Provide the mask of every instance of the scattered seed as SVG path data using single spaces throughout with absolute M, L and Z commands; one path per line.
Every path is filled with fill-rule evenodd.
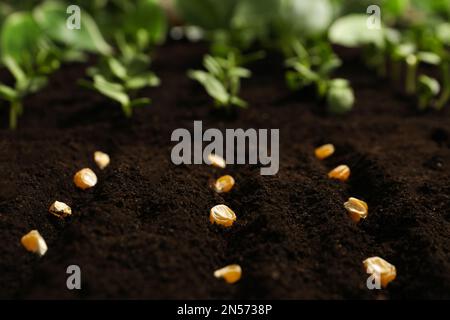
M 371 257 L 363 261 L 363 264 L 365 268 L 367 273 L 371 274 L 375 274 L 380 277 L 380 282 L 382 287 L 385 288 L 389 282 L 393 281 L 396 277 L 396 267 L 385 260 L 379 257 L 375 256 L 376 257 Z
M 351 197 L 350 197 L 347 202 L 344 203 L 344 206 L 346 210 L 347 210 L 349 214 L 351 219 L 355 222 L 359 222 L 361 218 L 364 219 L 367 217 L 368 213 L 368 207 L 367 203 L 361 200 Z
M 350 168 L 346 165 L 339 165 L 328 173 L 328 177 L 332 179 L 336 179 L 344 182 L 347 181 L 350 175 Z
M 315 155 L 318 159 L 322 160 L 329 157 L 330 156 L 335 152 L 335 148 L 333 144 L 325 144 L 315 149 Z
M 60 218 L 64 218 L 72 214 L 72 211 L 70 207 L 66 204 L 62 202 L 56 201 L 50 206 L 49 211 L 50 213 Z
M 235 214 L 228 206 L 224 205 L 215 205 L 210 211 L 210 221 L 213 225 L 215 223 L 226 227 L 230 227 L 234 222 L 236 220 L 236 216 Z
M 90 169 L 88 168 L 84 168 L 76 173 L 74 177 L 74 182 L 77 187 L 84 190 L 93 187 L 97 184 L 97 177 L 95 173 Z
M 109 155 L 105 153 L 100 151 L 96 151 L 95 153 L 94 151 L 94 160 L 99 168 L 102 170 L 107 167 L 110 163 L 110 159 Z
M 240 266 L 236 264 L 232 264 L 217 270 L 214 273 L 214 277 L 218 278 L 219 279 L 224 279 L 227 283 L 231 284 L 236 282 L 240 279 L 242 274 L 242 270 Z
M 47 247 L 46 243 L 42 236 L 41 236 L 37 230 L 32 230 L 21 238 L 21 242 L 24 247 L 29 251 L 38 254 L 39 256 L 43 256 L 46 252 L 48 248 Z
M 208 157 L 208 159 L 211 165 L 222 169 L 226 167 L 226 163 L 224 159 L 220 156 L 215 154 L 209 154 Z
M 225 175 L 219 178 L 218 178 L 214 184 L 214 190 L 218 193 L 225 193 L 230 191 L 233 187 L 235 183 L 235 181 L 233 177 L 229 175 Z

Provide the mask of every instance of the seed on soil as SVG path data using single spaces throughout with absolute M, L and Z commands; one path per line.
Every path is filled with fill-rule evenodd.
M 315 155 L 318 159 L 322 160 L 329 157 L 330 156 L 335 152 L 335 148 L 333 144 L 325 144 L 315 149 Z
M 95 173 L 90 169 L 88 168 L 84 168 L 76 173 L 74 177 L 74 182 L 77 187 L 84 190 L 93 187 L 97 184 L 97 177 Z
M 96 151 L 94 154 L 94 160 L 98 167 L 102 170 L 107 167 L 110 163 L 110 159 L 109 155 L 105 153 L 100 151 Z
M 242 274 L 242 270 L 240 266 L 236 264 L 232 264 L 217 270 L 214 273 L 214 277 L 220 279 L 220 278 L 224 279 L 227 283 L 231 284 L 236 282 L 240 279 Z
M 66 204 L 62 202 L 56 201 L 50 206 L 49 211 L 50 213 L 60 218 L 64 218 L 72 214 L 72 211 L 70 207 Z
M 393 281 L 396 277 L 396 267 L 385 260 L 379 257 L 375 256 L 376 257 L 371 257 L 363 261 L 364 268 L 365 268 L 367 273 L 378 276 L 382 287 L 385 288 L 389 282 Z
M 211 165 L 222 169 L 226 167 L 226 163 L 223 157 L 220 156 L 215 154 L 209 154 L 208 157 L 208 159 Z
M 368 214 L 368 207 L 367 203 L 363 201 L 356 198 L 350 197 L 347 202 L 344 203 L 344 207 L 348 211 L 350 218 L 355 222 L 359 222 L 361 218 L 362 219 L 366 218 Z
M 227 206 L 222 204 L 221 205 L 217 205 L 213 207 L 210 211 L 210 221 L 213 225 L 215 223 L 226 227 L 230 227 L 235 221 L 236 217 L 235 213 Z
M 229 175 L 225 175 L 219 178 L 218 178 L 214 184 L 214 190 L 218 193 L 225 193 L 230 191 L 233 187 L 235 183 L 235 181 L 233 177 Z
M 38 254 L 39 256 L 43 256 L 46 252 L 48 248 L 47 247 L 46 243 L 42 236 L 41 236 L 37 230 L 32 230 L 21 238 L 21 242 L 24 247 L 29 251 Z
M 347 181 L 350 175 L 350 168 L 346 165 L 339 165 L 328 173 L 328 177 L 332 179 L 336 179 L 344 182 Z

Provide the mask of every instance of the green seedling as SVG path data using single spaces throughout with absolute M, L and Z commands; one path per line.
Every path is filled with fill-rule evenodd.
M 436 102 L 434 107 L 438 110 L 441 110 L 450 100 L 450 61 L 447 61 L 443 62 L 441 67 L 442 73 L 442 91 L 440 96 Z
M 329 46 L 322 44 L 307 50 L 303 46 L 300 42 L 296 41 L 293 45 L 293 50 L 295 56 L 286 60 L 286 65 L 289 69 L 286 73 L 286 79 L 288 87 L 292 90 L 298 90 L 308 86 L 315 85 L 318 97 L 322 99 L 326 99 L 329 112 L 335 114 L 342 114 L 351 110 L 355 101 L 353 92 L 348 81 L 344 79 L 330 79 L 331 73 L 342 64 L 341 62 L 333 52 Z
M 418 110 L 424 110 L 432 105 L 433 101 L 438 95 L 440 91 L 440 86 L 439 82 L 435 79 L 424 75 L 420 75 L 418 81 Z
M 88 74 L 92 77 L 92 82 L 81 80 L 80 83 L 84 86 L 90 88 L 119 103 L 125 116 L 131 118 L 134 107 L 139 107 L 147 105 L 152 101 L 148 98 L 133 98 L 136 91 L 147 87 L 154 87 L 159 86 L 160 82 L 159 78 L 152 72 L 148 71 L 150 63 L 150 59 L 146 56 L 141 58 L 137 56 L 132 60 L 121 61 L 120 59 L 111 56 L 103 58 L 98 66 L 88 69 Z
M 18 117 L 23 114 L 23 99 L 28 95 L 36 92 L 43 88 L 47 82 L 47 75 L 59 67 L 59 62 L 56 58 L 53 46 L 48 40 L 38 26 L 29 12 L 17 12 L 9 15 L 3 23 L 0 36 L 1 62 L 8 70 L 13 75 L 15 82 L 13 86 L 9 86 L 4 84 L 0 84 L 0 98 L 9 102 L 9 127 L 14 130 L 17 126 Z
M 235 54 L 231 52 L 226 58 L 218 57 L 214 57 L 210 55 L 205 55 L 203 62 L 206 71 L 200 70 L 190 70 L 187 75 L 192 79 L 197 81 L 204 87 L 207 92 L 214 100 L 216 108 L 224 108 L 228 110 L 233 106 L 243 108 L 247 107 L 247 103 L 238 96 L 240 91 L 241 83 L 241 79 L 250 77 L 251 73 L 248 69 L 241 67 L 237 62 Z

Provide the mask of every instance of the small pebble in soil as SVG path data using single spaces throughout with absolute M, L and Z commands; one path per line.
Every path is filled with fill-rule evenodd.
M 208 157 L 208 159 L 211 165 L 222 169 L 226 167 L 226 163 L 224 159 L 220 156 L 215 154 L 209 154 Z
M 328 177 L 332 179 L 336 179 L 344 182 L 348 180 L 350 175 L 350 168 L 346 165 L 339 165 L 328 173 Z
M 95 186 L 96 185 L 98 180 L 96 175 L 92 170 L 88 168 L 84 168 L 77 172 L 74 177 L 74 182 L 77 187 L 84 190 Z
M 335 148 L 333 144 L 325 144 L 315 149 L 315 155 L 317 159 L 322 160 L 329 157 L 335 152 Z
M 230 191 L 233 187 L 235 183 L 235 181 L 233 177 L 229 175 L 224 175 L 217 179 L 214 184 L 214 190 L 218 193 L 225 193 Z
M 366 218 L 368 214 L 368 207 L 367 203 L 363 201 L 353 197 L 350 197 L 347 202 L 344 203 L 344 207 L 348 211 L 350 218 L 355 222 L 359 222 L 361 218 L 362 219 Z
M 109 155 L 105 153 L 100 151 L 96 151 L 95 153 L 94 151 L 94 160 L 98 167 L 102 170 L 107 167 L 110 163 L 110 159 Z
M 42 256 L 46 253 L 48 248 L 47 247 L 46 243 L 42 236 L 41 236 L 37 230 L 32 230 L 21 238 L 21 242 L 24 247 L 29 251 L 35 253 L 40 256 Z
M 242 274 L 242 270 L 240 266 L 236 264 L 232 264 L 224 267 L 215 271 L 213 276 L 219 279 L 224 279 L 227 283 L 231 284 L 236 282 L 240 280 Z
M 367 273 L 379 277 L 380 284 L 384 288 L 386 288 L 389 282 L 393 281 L 396 277 L 396 267 L 385 260 L 379 257 L 375 256 L 376 257 L 371 257 L 363 261 L 364 267 Z
M 236 215 L 235 214 L 228 206 L 221 204 L 222 205 L 217 205 L 213 207 L 210 211 L 210 221 L 213 225 L 215 223 L 226 227 L 230 227 L 234 223 L 236 219 Z
M 72 212 L 71 208 L 67 204 L 63 202 L 56 201 L 50 206 L 49 211 L 49 212 L 59 218 L 64 218 L 72 214 Z

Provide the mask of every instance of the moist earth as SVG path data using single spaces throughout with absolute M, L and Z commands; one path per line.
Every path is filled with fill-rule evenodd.
M 450 111 L 417 113 L 413 102 L 396 95 L 388 81 L 379 79 L 356 60 L 347 63 L 338 73 L 351 81 L 356 95 L 356 106 L 350 114 L 339 117 L 327 115 L 309 90 L 293 94 L 285 86 L 282 59 L 272 53 L 264 60 L 252 64 L 253 78 L 243 81 L 242 96 L 250 106 L 229 117 L 211 111 L 212 102 L 201 87 L 186 76 L 187 69 L 201 67 L 202 55 L 207 52 L 206 46 L 174 42 L 167 44 L 156 51 L 153 67 L 162 80 L 162 87 L 145 90 L 140 95 L 152 98 L 152 106 L 136 109 L 132 119 L 124 118 L 118 106 L 101 95 L 77 85 L 77 80 L 85 75 L 86 64 L 66 64 L 52 76 L 46 89 L 25 99 L 25 112 L 16 131 L 7 130 L 7 109 L 3 102 L 0 107 L 0 298 L 58 298 L 242 299 L 344 299 L 450 298 Z M 231 165 L 222 170 L 205 165 L 174 165 L 171 161 L 171 132 L 177 128 L 193 129 L 193 120 L 202 120 L 204 128 L 280 129 L 280 170 L 276 176 L 261 176 L 257 165 Z M 397 266 L 397 277 L 385 290 L 368 290 L 362 260 L 377 255 Z M 41 259 L 27 251 L 20 245 L 20 238 L 31 229 L 39 230 L 50 248 Z M 222 202 L 236 211 L 237 221 L 230 229 L 209 223 L 209 208 Z M 369 216 L 357 225 L 349 219 L 342 204 L 351 196 L 365 200 L 369 206 Z M 99 176 L 98 186 L 85 191 L 77 189 L 72 182 L 74 172 L 90 166 Z M 235 262 L 243 268 L 242 280 L 231 286 L 213 277 L 213 270 Z M 236 180 L 235 188 L 228 194 L 217 194 L 209 186 L 211 180 L 230 173 Z M 54 200 L 66 202 L 74 210 L 71 217 L 61 221 L 47 212 Z M 353 172 L 347 183 L 327 179 L 327 172 L 339 164 L 348 164 Z M 74 264 L 81 268 L 82 290 L 68 290 L 66 268 Z M 320 162 L 314 156 L 313 148 L 324 143 L 334 143 L 337 153 Z M 101 172 L 92 159 L 95 150 L 106 151 L 111 157 L 111 165 Z M 11 79 L 3 70 L 0 80 L 10 83 Z

